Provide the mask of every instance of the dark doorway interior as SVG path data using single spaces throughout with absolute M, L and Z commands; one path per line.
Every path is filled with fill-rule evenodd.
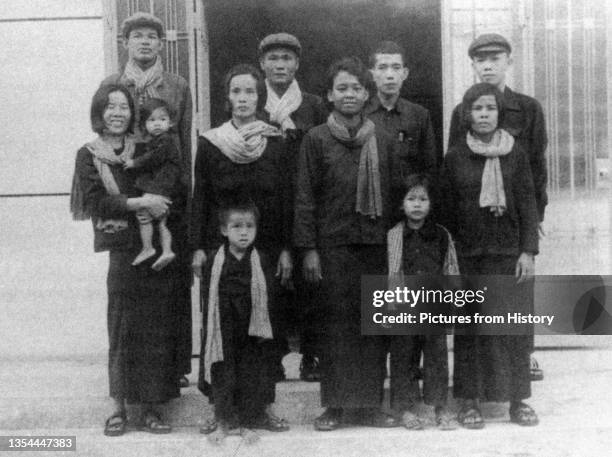
M 395 40 L 406 49 L 410 75 L 403 88 L 403 97 L 429 108 L 433 120 L 441 158 L 442 144 L 442 73 L 441 38 L 441 5 L 439 0 L 246 0 L 205 0 L 205 15 L 208 29 L 211 88 L 211 125 L 216 127 L 225 120 L 222 83 L 223 75 L 232 65 L 245 62 L 257 64 L 257 47 L 260 40 L 269 33 L 285 31 L 296 35 L 302 43 L 303 53 L 297 77 L 303 90 L 324 96 L 324 82 L 326 70 L 330 63 L 342 56 L 355 55 L 367 62 L 369 50 L 381 40 Z

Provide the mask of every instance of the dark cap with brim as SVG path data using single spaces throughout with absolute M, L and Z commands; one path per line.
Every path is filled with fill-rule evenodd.
M 293 35 L 286 33 L 278 33 L 266 36 L 259 44 L 259 55 L 262 56 L 268 51 L 275 48 L 286 48 L 290 49 L 294 51 L 298 57 L 301 55 L 301 45 L 298 39 Z
M 471 59 L 478 54 L 487 53 L 504 52 L 511 53 L 512 49 L 508 40 L 501 35 L 494 33 L 479 35 L 470 45 L 468 49 L 468 54 Z
M 124 38 L 128 39 L 131 31 L 137 28 L 148 27 L 155 29 L 161 39 L 164 35 L 163 24 L 161 20 L 155 16 L 151 14 L 143 12 L 137 12 L 124 20 L 121 26 L 121 33 Z

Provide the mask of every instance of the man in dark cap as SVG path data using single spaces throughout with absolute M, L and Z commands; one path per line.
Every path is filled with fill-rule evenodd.
M 295 189 L 298 155 L 301 142 L 305 134 L 313 127 L 326 122 L 328 114 L 321 97 L 302 91 L 294 75 L 299 67 L 302 47 L 298 39 L 293 35 L 286 33 L 275 33 L 265 37 L 259 44 L 259 59 L 261 68 L 264 72 L 267 95 L 265 110 L 266 120 L 280 127 L 286 142 L 293 187 Z M 316 290 L 302 281 L 300 261 L 293 275 L 297 292 L 289 297 L 285 321 L 288 327 L 296 327 L 300 338 L 300 350 L 302 357 L 299 376 L 306 381 L 319 381 L 317 322 L 322 316 L 322 312 L 317 310 Z
M 544 235 L 542 224 L 544 218 L 545 208 L 548 202 L 546 189 L 547 181 L 547 173 L 545 152 L 547 145 L 547 135 L 543 111 L 539 101 L 529 96 L 513 91 L 506 86 L 506 74 L 513 62 L 511 54 L 512 50 L 511 46 L 507 39 L 501 35 L 494 33 L 489 33 L 478 36 L 468 47 L 468 54 L 472 61 L 472 66 L 476 75 L 481 82 L 486 82 L 494 85 L 502 92 L 505 111 L 505 115 L 501 127 L 512 134 L 527 154 L 533 178 L 539 219 L 540 236 Z M 460 121 L 461 105 L 457 105 L 452 114 L 449 136 L 449 147 L 465 138 L 466 132 Z M 532 381 L 543 379 L 543 372 L 539 367 L 537 362 L 532 356 L 531 363 L 531 377 Z
M 137 140 L 142 140 L 142 132 L 138 131 L 140 105 L 150 98 L 161 98 L 172 107 L 175 114 L 173 121 L 177 143 L 181 152 L 183 193 L 184 197 L 182 202 L 173 200 L 173 208 L 184 208 L 191 185 L 191 142 L 192 102 L 189 84 L 183 77 L 164 71 L 160 55 L 163 45 L 164 29 L 160 19 L 148 13 L 138 12 L 125 19 L 121 27 L 125 48 L 128 53 L 128 60 L 122 72 L 111 75 L 102 81 L 101 85 L 121 84 L 126 86 L 134 99 L 136 120 L 135 125 Z M 188 384 L 188 380 L 184 375 L 190 373 L 192 345 L 191 336 L 191 286 L 192 276 L 186 253 L 186 246 L 180 246 L 185 236 L 174 235 L 176 244 L 175 251 L 179 253 L 180 274 L 184 279 L 183 287 L 177 293 L 177 307 L 176 324 L 180 335 L 177 350 L 177 381 L 185 388 Z

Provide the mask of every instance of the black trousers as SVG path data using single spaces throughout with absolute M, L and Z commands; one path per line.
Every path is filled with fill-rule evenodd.
M 445 334 L 438 335 L 411 335 L 390 337 L 389 345 L 390 361 L 390 384 L 391 408 L 399 412 L 408 409 L 421 399 L 421 393 L 417 376 L 421 355 L 423 359 L 423 399 L 426 404 L 436 406 L 445 406 L 447 401 L 449 376 L 447 343 Z

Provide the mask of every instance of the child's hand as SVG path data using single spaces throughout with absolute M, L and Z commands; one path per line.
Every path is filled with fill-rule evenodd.
M 134 160 L 132 159 L 126 159 L 124 162 L 124 166 L 123 164 L 124 169 L 130 169 L 134 168 Z

